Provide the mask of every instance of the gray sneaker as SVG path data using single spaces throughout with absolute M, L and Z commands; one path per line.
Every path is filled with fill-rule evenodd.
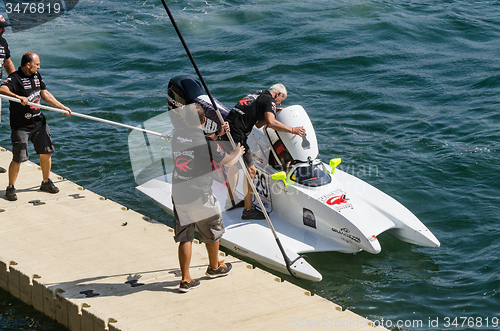
M 46 192 L 54 194 L 59 192 L 59 190 L 54 184 L 51 180 L 50 177 L 46 183 L 42 182 L 41 186 L 40 187 L 40 191 Z
M 253 208 L 248 211 L 244 209 L 242 214 L 241 219 L 246 220 L 252 219 L 259 220 L 265 219 L 265 215 L 254 207 L 251 207 Z
M 17 199 L 16 191 L 13 185 L 11 185 L 7 187 L 5 195 L 6 199 L 10 201 L 16 201 Z
M 232 269 L 232 267 L 231 263 L 224 263 L 224 261 L 219 261 L 219 266 L 216 270 L 209 266 L 207 269 L 206 273 L 205 273 L 207 277 L 211 278 L 215 278 L 228 275 Z
M 196 288 L 200 286 L 200 281 L 194 279 L 189 282 L 185 281 L 181 281 L 179 287 L 179 291 L 182 292 L 187 292 L 192 289 Z

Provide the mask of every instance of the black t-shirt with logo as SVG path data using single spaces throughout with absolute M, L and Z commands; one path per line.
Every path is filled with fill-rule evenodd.
M 12 73 L 2 84 L 8 87 L 10 91 L 20 96 L 25 96 L 30 103 L 41 104 L 41 90 L 46 90 L 46 86 L 39 72 L 31 76 L 28 76 L 19 68 L 16 72 Z M 16 102 L 10 101 L 10 124 L 12 129 L 18 129 L 33 126 L 37 121 L 44 120 L 44 117 L 39 108 L 28 105 L 24 106 Z
M 211 189 L 213 181 L 212 166 L 212 160 L 217 163 L 220 163 L 226 154 L 222 148 L 211 138 L 205 136 L 202 129 L 192 128 L 187 127 L 175 129 L 173 135 L 171 144 L 174 164 L 174 168 L 172 176 L 172 195 L 175 204 L 185 204 L 193 202 L 204 195 L 207 191 Z
M 233 108 L 226 118 L 230 125 L 232 131 L 243 134 L 246 136 L 250 133 L 254 125 L 258 122 L 264 119 L 264 115 L 266 112 L 270 112 L 276 115 L 276 106 L 275 101 L 270 92 L 267 90 L 265 91 L 260 91 L 249 94 L 238 102 Z
M 2 77 L 2 72 L 1 68 L 3 68 L 3 66 L 6 60 L 10 58 L 10 50 L 7 42 L 4 37 L 0 37 L 0 80 Z

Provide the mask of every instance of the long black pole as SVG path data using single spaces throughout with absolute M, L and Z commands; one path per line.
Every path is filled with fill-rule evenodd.
M 171 21 L 173 26 L 176 31 L 183 46 L 209 98 L 218 116 L 221 123 L 225 123 L 210 92 L 194 59 L 178 27 L 173 16 L 166 3 L 165 0 L 161 0 L 164 7 Z M 257 192 L 250 177 L 243 161 L 240 156 L 240 163 L 245 174 L 248 180 L 256 198 L 259 203 L 268 223 L 275 239 L 282 254 L 288 271 L 293 277 L 297 278 L 293 273 L 291 269 L 292 261 L 288 258 L 282 245 L 277 235 L 273 225 Z M 234 141 L 229 133 L 227 133 L 230 141 L 233 146 L 233 148 L 236 147 Z
M 166 0 L 161 0 L 166 11 L 171 21 L 173 26 L 176 31 L 183 46 L 196 72 L 214 108 L 214 109 L 218 111 L 217 105 L 216 104 L 209 90 L 195 61 L 182 35 L 176 23 L 174 18 L 165 1 Z

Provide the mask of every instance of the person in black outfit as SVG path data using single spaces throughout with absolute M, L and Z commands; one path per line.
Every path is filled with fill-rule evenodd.
M 67 111 L 64 115 L 71 116 L 71 110 L 58 101 L 46 88 L 44 81 L 38 71 L 40 67 L 40 60 L 38 55 L 32 52 L 28 52 L 23 55 L 20 68 L 9 76 L 0 87 L 0 93 L 21 100 L 21 103 L 10 101 L 10 122 L 13 159 L 9 166 L 9 184 L 5 195 L 8 200 L 15 201 L 17 197 L 14 186 L 19 172 L 21 163 L 28 160 L 27 144 L 28 140 L 33 143 L 36 153 L 40 155 L 40 162 L 43 180 L 39 190 L 51 193 L 56 193 L 60 191 L 49 178 L 51 167 L 51 153 L 55 152 L 51 139 L 50 131 L 44 116 L 39 107 L 29 106 L 28 102 L 40 104 L 42 99 L 49 104 L 57 108 Z
M 7 42 L 3 36 L 6 27 L 11 25 L 5 21 L 4 17 L 0 14 L 0 68 L 4 68 L 8 76 L 15 71 L 15 67 L 11 59 L 10 54 L 10 49 Z M 2 78 L 2 73 L 0 69 L 0 79 Z
M 303 136 L 306 132 L 303 126 L 295 127 L 287 126 L 275 119 L 276 113 L 283 108 L 276 108 L 287 98 L 287 92 L 284 84 L 275 84 L 267 90 L 255 92 L 248 95 L 239 101 L 230 112 L 225 119 L 229 124 L 231 135 L 235 143 L 241 143 L 245 148 L 243 159 L 249 174 L 253 180 L 256 173 L 256 169 L 253 160 L 252 154 L 247 143 L 247 138 L 251 131 L 254 125 L 259 128 L 265 125 L 274 130 Z M 228 176 L 229 192 L 226 204 L 226 210 L 230 210 L 239 207 L 244 207 L 241 219 L 265 219 L 264 214 L 253 206 L 252 199 L 252 190 L 249 182 L 246 186 L 244 202 L 235 203 L 234 198 L 235 187 L 237 182 L 239 169 L 236 167 L 231 167 Z M 228 140 L 227 135 L 221 139 Z
M 199 286 L 200 282 L 191 277 L 189 270 L 195 226 L 198 230 L 200 240 L 205 243 L 209 259 L 209 265 L 206 272 L 206 277 L 213 278 L 227 275 L 231 271 L 232 265 L 218 259 L 219 240 L 225 232 L 219 203 L 212 191 L 213 176 L 212 161 L 226 165 L 234 165 L 245 150 L 239 144 L 229 155 L 211 138 L 205 135 L 202 128 L 205 121 L 205 112 L 199 104 L 191 104 L 175 110 L 170 110 L 171 118 L 175 111 L 185 123 L 184 125 L 178 121 L 179 126 L 174 130 L 171 142 L 174 165 L 172 176 L 172 198 L 174 207 L 175 231 L 174 241 L 179 242 L 179 249 L 178 254 L 182 277 L 179 288 L 182 293 Z M 223 134 L 222 129 L 218 134 Z
M 5 33 L 5 28 L 11 25 L 5 21 L 4 17 L 0 14 L 0 81 L 2 77 L 2 72 L 1 68 L 4 68 L 8 76 L 15 71 L 15 67 L 10 57 L 10 50 L 7 42 L 3 36 L 4 31 Z M 5 173 L 6 171 L 4 168 L 0 167 L 0 173 Z M 1 111 L 1 98 L 0 100 L 0 113 Z M 0 115 L 0 121 L 1 119 L 1 113 Z

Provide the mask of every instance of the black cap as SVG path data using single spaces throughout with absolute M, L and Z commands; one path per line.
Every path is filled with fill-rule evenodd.
M 12 25 L 8 23 L 2 15 L 0 15 L 0 26 L 5 27 L 11 26 Z

